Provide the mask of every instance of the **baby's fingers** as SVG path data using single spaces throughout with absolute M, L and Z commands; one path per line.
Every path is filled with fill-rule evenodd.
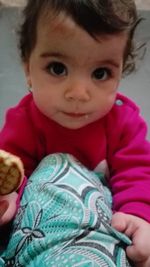
M 123 212 L 115 212 L 117 213 L 113 214 L 111 223 L 112 227 L 113 227 L 118 231 L 125 233 L 126 235 L 130 237 L 131 235 L 132 229 L 132 225 L 130 223 L 130 215 L 122 213 Z
M 4 214 L 8 208 L 9 204 L 6 200 L 2 200 L 4 201 L 0 201 L 0 220 L 1 218 Z
M 134 265 L 136 266 L 143 267 L 150 267 L 150 260 L 148 266 L 147 261 L 149 259 L 150 253 L 150 228 L 149 224 L 145 222 L 145 226 L 138 229 L 137 230 L 133 235 L 132 240 L 132 245 L 128 246 L 126 249 L 127 256 L 134 262 L 138 265 Z
M 136 262 L 134 266 L 137 267 L 150 267 L 150 258 L 146 259 L 148 260 L 141 262 L 137 263 Z
M 14 216 L 15 215 L 17 206 L 16 203 L 18 196 L 19 195 L 15 192 L 12 193 L 6 196 L 0 196 L 0 226 L 9 222 Z

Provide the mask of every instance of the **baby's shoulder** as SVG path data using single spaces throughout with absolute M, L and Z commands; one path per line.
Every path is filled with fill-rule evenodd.
M 138 113 L 140 109 L 139 107 L 134 101 L 120 93 L 118 93 L 116 97 L 115 103 L 114 104 L 114 108 L 118 110 L 118 107 L 121 112 L 121 109 L 124 113 L 125 110 L 132 113 L 133 112 L 137 111 Z
M 33 97 L 31 93 L 30 93 L 26 95 L 22 97 L 22 98 L 14 108 L 19 110 L 23 109 L 21 110 L 28 109 L 29 109 L 33 102 Z
M 13 122 L 15 124 L 20 124 L 18 125 L 26 124 L 30 116 L 31 119 L 32 107 L 32 96 L 29 94 L 28 94 L 22 98 L 16 105 L 12 107 L 7 110 L 6 115 L 5 121 L 8 123 Z
M 19 116 L 19 115 L 24 116 L 29 116 L 27 115 L 31 114 L 33 106 L 34 106 L 33 97 L 31 93 L 29 94 L 28 94 L 22 97 L 22 99 L 14 106 L 8 109 L 7 113 L 10 114 L 16 115 Z
M 113 125 L 113 124 L 117 127 L 118 125 L 118 128 L 124 128 L 124 126 L 129 127 L 133 126 L 133 123 L 139 123 L 139 120 L 140 122 L 142 118 L 140 114 L 140 109 L 136 103 L 129 98 L 119 93 L 118 93 L 116 97 L 116 99 L 112 108 L 106 117 L 106 119 L 108 123 L 108 125 Z

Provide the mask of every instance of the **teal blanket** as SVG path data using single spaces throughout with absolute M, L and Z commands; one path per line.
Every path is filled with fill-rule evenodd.
M 111 194 L 105 183 L 104 175 L 101 173 L 95 173 L 87 169 L 74 158 L 67 154 L 53 154 L 43 159 L 28 181 L 21 201 L 21 205 L 16 216 L 13 227 L 13 231 L 7 249 L 0 256 L 0 267 L 6 266 L 21 267 L 79 267 L 79 266 L 86 267 L 127 267 L 131 266 L 126 258 L 125 249 L 126 245 L 132 243 L 126 236 L 116 231 L 110 225 L 112 214 L 111 210 L 112 200 Z

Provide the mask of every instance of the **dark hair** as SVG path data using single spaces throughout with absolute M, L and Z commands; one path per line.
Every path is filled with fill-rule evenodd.
M 122 32 L 127 31 L 129 36 L 126 48 L 124 55 L 124 71 L 131 72 L 135 68 L 134 55 L 134 51 L 133 38 L 135 29 L 140 20 L 138 17 L 134 0 L 27 0 L 27 4 L 23 11 L 24 19 L 20 31 L 20 41 L 19 46 L 21 53 L 21 57 L 24 62 L 27 61 L 36 43 L 36 39 L 37 25 L 39 19 L 43 14 L 48 16 L 48 14 L 53 13 L 57 15 L 61 12 L 67 13 L 65 14 L 71 17 L 76 23 L 86 31 L 94 38 L 100 34 L 113 34 Z

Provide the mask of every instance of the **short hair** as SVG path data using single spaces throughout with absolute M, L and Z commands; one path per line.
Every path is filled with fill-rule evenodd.
M 47 14 L 54 13 L 58 15 L 62 12 L 71 17 L 75 22 L 77 24 L 86 31 L 94 38 L 101 34 L 115 34 L 127 31 L 128 35 L 128 39 L 124 55 L 124 61 L 123 72 L 127 72 L 129 73 L 135 69 L 134 48 L 134 43 L 133 39 L 136 26 L 141 20 L 138 16 L 134 0 L 28 0 L 23 12 L 24 19 L 19 32 L 19 45 L 21 57 L 22 61 L 25 62 L 29 59 L 30 55 L 36 44 L 37 30 L 37 24 L 41 16 Z

